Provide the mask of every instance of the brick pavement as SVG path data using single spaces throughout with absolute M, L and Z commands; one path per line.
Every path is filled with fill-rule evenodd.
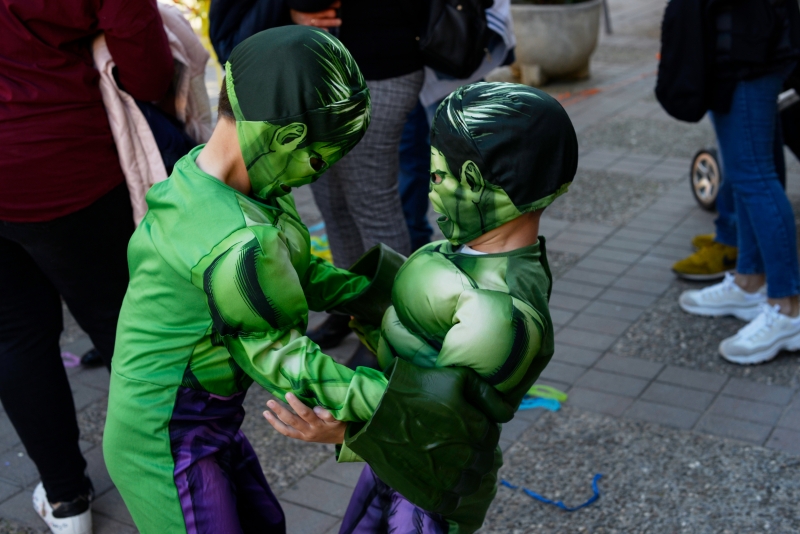
M 576 263 L 559 277 L 552 292 L 551 313 L 556 329 L 556 355 L 542 375 L 541 382 L 569 392 L 569 404 L 580 409 L 736 440 L 800 455 L 800 392 L 796 388 L 774 385 L 614 354 L 611 347 L 668 289 L 673 278 L 669 265 L 690 252 L 689 237 L 712 228 L 712 216 L 696 207 L 686 184 L 687 160 L 629 150 L 598 148 L 581 151 L 580 169 L 652 179 L 664 183 L 666 191 L 622 225 L 565 221 L 543 216 L 542 233 L 548 237 L 548 250 L 574 256 Z M 336 532 L 362 466 L 354 464 L 337 464 L 330 458 L 279 495 L 292 534 L 320 534 Z M 656 101 L 640 98 L 653 88 L 654 60 L 602 66 L 606 90 L 588 99 L 568 102 L 567 108 L 579 132 L 610 118 L 665 118 Z M 4 412 L 0 409 L 0 517 L 34 529 L 42 528 L 30 505 L 30 492 L 37 482 L 37 473 L 21 446 Z M 135 532 L 130 516 L 106 472 L 99 444 L 81 441 L 98 497 L 94 506 L 96 534 Z M 604 41 L 624 45 L 648 35 L 664 4 L 659 0 L 644 2 L 612 0 L 615 31 L 621 34 Z M 78 411 L 106 396 L 108 375 L 105 370 L 70 369 L 69 374 Z M 522 412 L 502 430 L 501 445 L 505 450 L 542 415 L 539 411 Z M 90 345 L 85 335 L 62 349 L 81 355 Z M 789 176 L 790 192 L 797 189 L 800 177 Z M 303 205 L 300 210 L 315 213 L 312 205 Z M 212 77 L 209 93 L 218 91 Z

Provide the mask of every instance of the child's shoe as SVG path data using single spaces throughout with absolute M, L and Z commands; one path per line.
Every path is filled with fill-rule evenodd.
M 693 247 L 697 250 L 701 249 L 714 243 L 715 234 L 711 233 L 712 234 L 703 234 L 697 235 L 692 239 L 691 243 Z
M 779 312 L 779 306 L 772 306 L 768 304 L 762 304 L 760 314 L 752 321 L 733 336 L 722 341 L 719 347 L 719 351 L 722 357 L 731 362 L 744 365 L 755 364 L 766 362 L 772 359 L 782 350 L 794 351 L 800 349 L 800 317 L 792 318 Z
M 698 281 L 707 281 L 719 278 L 736 268 L 737 247 L 731 247 L 715 242 L 708 245 L 703 247 L 688 257 L 675 263 L 672 269 L 678 277 L 689 280 Z
M 54 534 L 92 534 L 92 522 L 91 507 L 92 493 L 79 497 L 69 502 L 60 502 L 53 505 L 47 500 L 46 493 L 41 482 L 36 487 L 33 494 L 33 506 L 38 515 L 42 518 Z
M 688 313 L 705 316 L 719 316 L 732 315 L 742 320 L 750 321 L 756 318 L 761 312 L 760 306 L 767 301 L 765 286 L 755 293 L 747 293 L 735 284 L 733 275 L 726 273 L 722 282 L 699 290 L 686 290 L 679 296 L 679 306 Z

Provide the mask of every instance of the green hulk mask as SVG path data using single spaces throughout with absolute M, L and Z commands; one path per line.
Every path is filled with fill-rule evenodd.
M 370 96 L 363 77 L 350 54 L 342 44 L 327 32 L 301 27 L 288 28 L 279 35 L 274 32 L 263 32 L 247 40 L 235 49 L 225 67 L 227 92 L 235 117 L 239 143 L 255 196 L 263 199 L 285 195 L 293 188 L 311 183 L 356 145 L 365 132 L 370 120 Z M 304 47 L 291 46 L 293 40 L 306 42 Z M 269 50 L 270 60 L 264 65 L 265 50 Z M 284 84 L 274 84 L 275 78 L 288 81 Z M 287 43 L 285 33 L 295 33 Z M 275 42 L 280 37 L 284 42 L 277 46 Z
M 431 129 L 431 180 L 429 196 L 435 211 L 440 214 L 438 223 L 445 237 L 453 244 L 463 244 L 525 213 L 544 208 L 568 189 L 577 167 L 577 141 L 573 127 L 561 105 L 546 93 L 523 85 L 481 82 L 462 87 L 448 96 L 437 109 Z

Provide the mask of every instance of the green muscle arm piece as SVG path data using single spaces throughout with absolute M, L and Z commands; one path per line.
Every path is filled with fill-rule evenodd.
M 345 421 L 366 421 L 372 416 L 385 390 L 387 379 L 379 372 L 364 368 L 354 371 L 336 363 L 303 335 L 307 322 L 308 309 L 302 285 L 294 262 L 304 262 L 307 258 L 293 258 L 278 228 L 273 226 L 255 226 L 235 232 L 216 246 L 192 271 L 193 284 L 205 292 L 213 324 L 236 363 L 261 386 L 280 398 L 291 391 L 306 404 L 322 406 L 331 411 L 337 419 Z
M 352 300 L 362 293 L 369 285 L 369 280 L 365 277 L 354 274 L 346 270 L 337 268 L 332 263 L 315 256 L 311 256 L 308 269 L 303 280 L 303 289 L 309 309 L 315 311 L 327 311 Z

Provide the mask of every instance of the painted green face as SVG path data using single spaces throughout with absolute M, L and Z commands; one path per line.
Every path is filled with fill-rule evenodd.
M 493 228 L 497 227 L 499 223 L 506 222 L 521 215 L 508 196 L 503 190 L 485 181 L 476 163 L 468 159 L 462 166 L 458 175 L 453 173 L 444 154 L 437 147 L 431 146 L 431 176 L 429 197 L 436 212 L 442 215 L 437 221 L 445 237 L 454 244 L 463 244 L 472 240 Z
M 344 155 L 344 146 L 325 142 L 313 142 L 301 147 L 306 139 L 307 129 L 305 124 L 297 122 L 280 127 L 264 122 L 239 121 L 236 126 L 240 139 L 240 146 L 244 147 L 243 155 L 255 196 L 263 198 L 287 194 L 291 189 L 314 182 L 332 165 Z

